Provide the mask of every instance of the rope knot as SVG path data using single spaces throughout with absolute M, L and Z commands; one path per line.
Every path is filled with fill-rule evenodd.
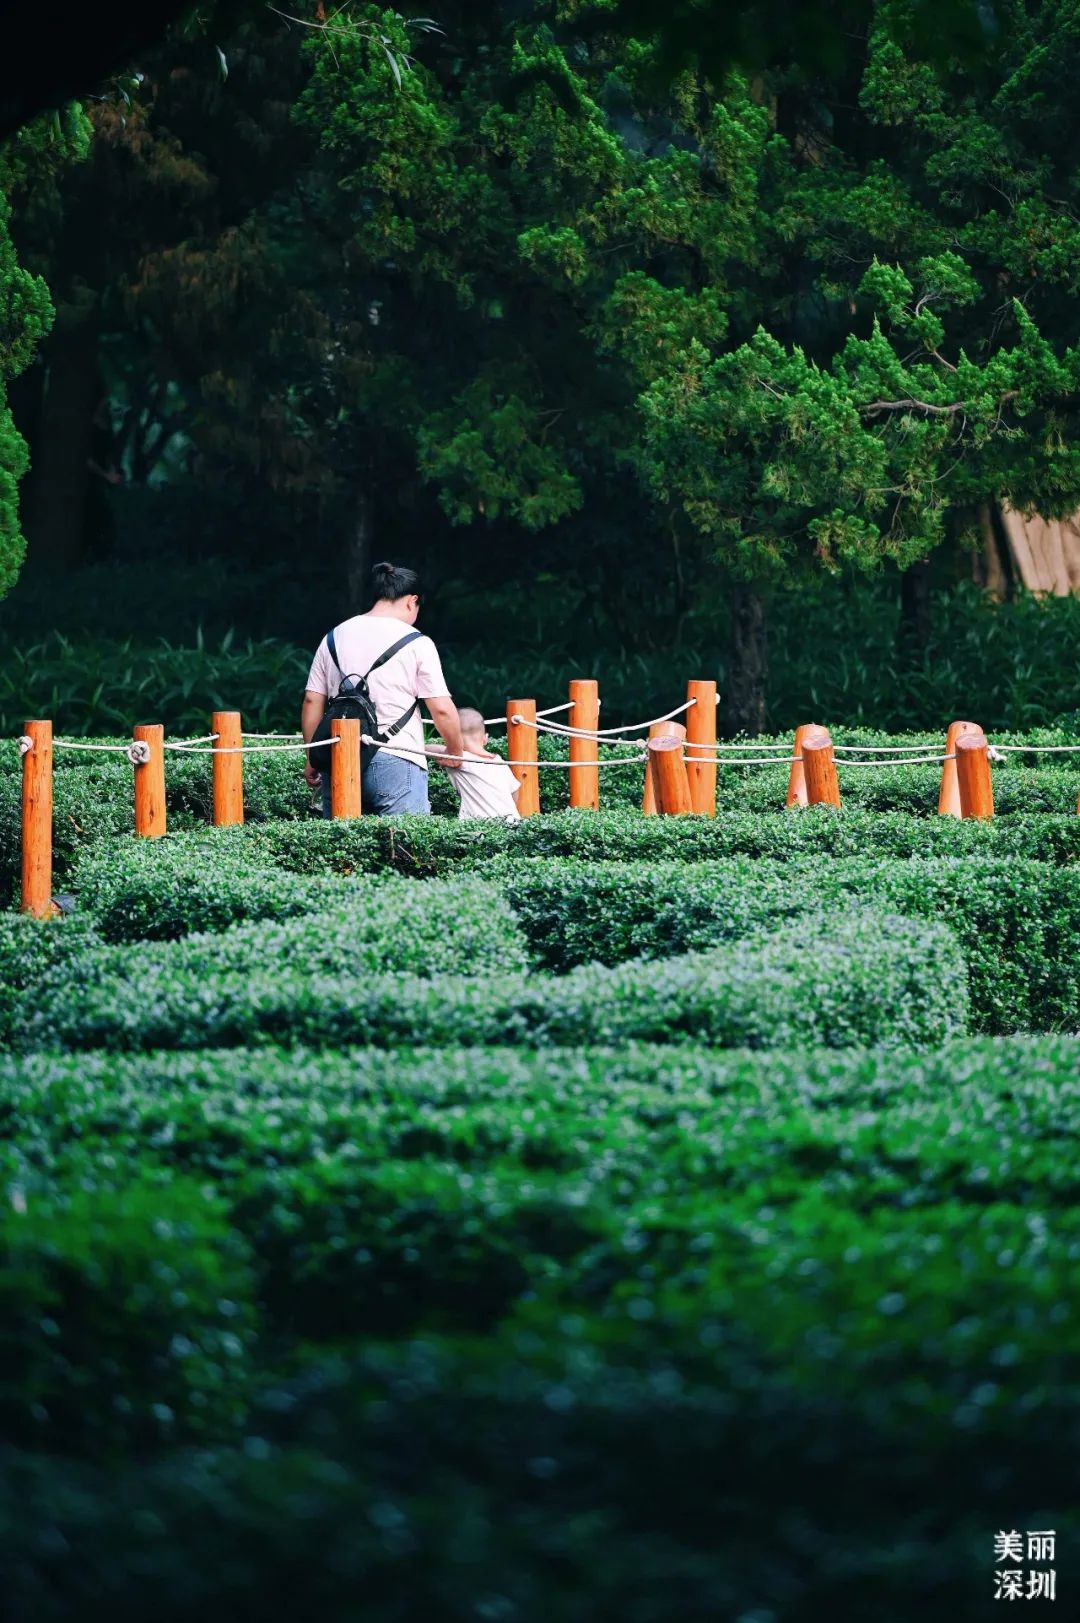
M 149 743 L 144 740 L 137 740 L 127 747 L 127 754 L 130 761 L 135 765 L 144 765 L 149 763 L 151 758 L 151 751 Z
M 24 757 L 33 751 L 34 745 L 33 739 L 27 735 L 22 735 L 17 739 L 20 756 Z

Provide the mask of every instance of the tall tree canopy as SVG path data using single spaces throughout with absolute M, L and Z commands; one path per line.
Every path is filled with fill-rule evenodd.
M 1061 89 L 1077 65 L 1080 0 L 1003 0 L 978 52 L 956 32 L 931 41 L 921 2 L 885 0 L 843 8 L 844 49 L 810 49 L 797 23 L 776 27 L 766 50 L 743 49 L 745 68 L 688 50 L 685 7 L 654 28 L 643 5 L 603 0 L 457 1 L 439 8 L 439 31 L 419 34 L 391 9 L 359 4 L 318 29 L 279 22 L 238 45 L 225 83 L 183 58 L 148 64 L 142 104 L 129 120 L 98 112 L 94 161 L 69 176 L 59 223 L 37 241 L 42 264 L 61 294 L 94 292 L 97 349 L 130 398 L 167 400 L 194 478 L 272 487 L 300 513 L 333 501 L 358 571 L 372 532 L 443 535 L 446 556 L 483 558 L 488 573 L 587 564 L 602 611 L 634 635 L 666 583 L 696 581 L 733 598 L 749 691 L 734 693 L 733 723 L 760 725 L 762 592 L 813 572 L 919 560 L 990 498 L 1058 514 L 1080 501 L 1076 414 L 1077 119 Z M 110 197 L 119 222 L 105 253 L 77 223 Z M 761 6 L 732 12 L 763 31 L 773 14 Z M 138 184 L 137 210 L 119 203 Z

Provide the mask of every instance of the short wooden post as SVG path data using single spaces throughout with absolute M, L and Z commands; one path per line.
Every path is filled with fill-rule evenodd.
M 361 732 L 359 718 L 340 718 L 330 721 L 330 738 L 338 738 L 341 742 L 331 746 L 330 774 L 331 782 L 331 818 L 346 819 L 360 818 L 362 809 L 361 790 Z
M 598 740 L 591 738 L 581 738 L 570 735 L 568 757 L 576 764 L 569 768 L 569 807 L 599 810 Z M 574 679 L 569 684 L 570 709 L 569 722 L 573 727 L 594 731 L 598 730 L 599 716 L 598 683 L 590 679 Z
M 656 767 L 651 747 L 646 754 L 646 761 L 642 807 L 642 814 L 648 816 L 660 814 L 660 803 Z M 652 740 L 659 738 L 673 738 L 683 741 L 686 737 L 686 729 L 683 724 L 672 721 L 655 722 L 649 727 L 648 739 L 651 745 Z
M 717 684 L 711 681 L 691 680 L 687 688 L 687 699 L 693 701 L 686 713 L 687 770 L 693 811 L 699 815 L 716 816 L 717 755 Z M 702 758 L 696 759 L 699 750 Z
M 213 712 L 211 722 L 211 731 L 218 735 L 214 741 L 213 770 L 213 824 L 217 827 L 240 825 L 244 820 L 242 737 L 241 728 L 241 715 L 237 712 Z
M 535 727 L 536 705 L 534 699 L 516 699 L 508 701 L 506 714 L 509 764 L 521 787 L 517 797 L 517 807 L 522 818 L 537 814 L 540 810 L 537 761 L 538 755 L 538 735 Z M 517 716 L 523 718 L 519 723 L 513 719 Z
M 939 793 L 938 814 L 959 818 L 961 814 L 960 795 L 956 759 L 946 759 L 942 764 L 942 772 Z M 948 727 L 945 748 L 946 756 L 955 756 L 957 742 L 960 737 L 982 735 L 982 729 L 978 724 L 967 721 L 954 721 Z
M 796 729 L 792 751 L 792 759 L 789 772 L 789 781 L 786 799 L 786 807 L 806 806 L 808 802 L 802 748 L 806 736 L 820 730 L 816 724 L 802 724 Z
M 53 745 L 51 720 L 31 720 L 24 723 L 24 736 L 31 741 L 31 747 L 23 753 L 22 802 L 21 911 L 38 918 L 48 918 L 53 914 L 52 889 Z
M 993 792 L 988 742 L 982 732 L 958 738 L 956 742 L 956 758 L 961 818 L 990 819 L 994 814 Z
M 158 724 L 135 726 L 133 733 L 134 743 L 146 745 L 147 757 L 135 765 L 135 832 L 137 836 L 151 838 L 163 836 L 166 832 L 166 818 L 163 727 Z
M 660 809 L 663 815 L 686 815 L 692 813 L 693 808 L 686 764 L 683 757 L 685 745 L 682 739 L 666 736 L 650 740 L 648 748 L 653 761 L 656 774 Z
M 829 731 L 822 727 L 813 727 L 804 735 L 801 752 L 803 760 L 808 805 L 824 804 L 839 808 L 841 800 L 832 740 Z

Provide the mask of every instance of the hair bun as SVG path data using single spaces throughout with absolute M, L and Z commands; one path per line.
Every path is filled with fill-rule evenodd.
M 372 576 L 380 578 L 386 578 L 396 573 L 395 567 L 391 562 L 383 561 L 372 566 Z

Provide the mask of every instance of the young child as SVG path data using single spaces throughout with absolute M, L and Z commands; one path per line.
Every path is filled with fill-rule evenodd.
M 459 770 L 447 774 L 460 799 L 459 818 L 497 818 L 509 821 L 521 820 L 516 801 L 520 786 L 509 766 L 498 756 L 485 749 L 488 737 L 481 712 L 470 708 L 460 708 L 459 715 L 465 757 Z

